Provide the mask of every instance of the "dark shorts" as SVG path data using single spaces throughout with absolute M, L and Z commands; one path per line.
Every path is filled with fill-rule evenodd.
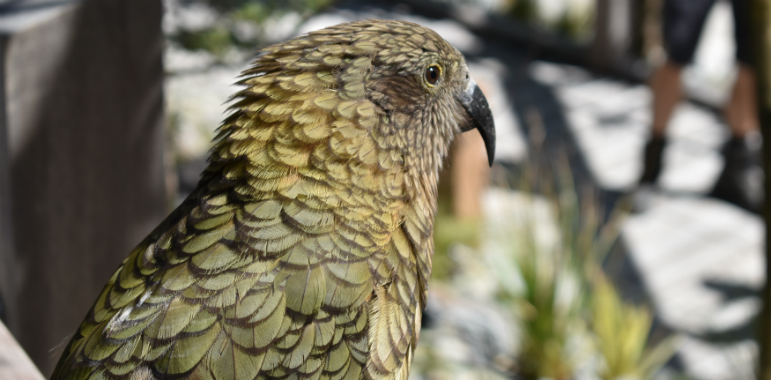
M 663 12 L 664 25 L 663 30 L 664 43 L 670 60 L 680 64 L 687 64 L 691 62 L 707 16 L 715 0 L 665 0 Z M 736 57 L 739 62 L 750 65 L 753 63 L 750 18 L 750 0 L 731 0 L 733 8 L 736 49 Z

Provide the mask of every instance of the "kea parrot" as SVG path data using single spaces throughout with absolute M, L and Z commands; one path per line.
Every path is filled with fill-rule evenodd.
M 193 193 L 130 253 L 108 282 L 63 353 L 52 376 L 52 380 L 150 380 L 173 379 L 229 380 L 276 379 L 407 379 L 425 307 L 433 252 L 433 221 L 436 213 L 438 175 L 455 134 L 478 128 L 492 163 L 496 133 L 487 101 L 469 74 L 463 55 L 433 31 L 410 22 L 369 20 L 328 27 L 263 49 L 237 83 L 244 87 L 233 96 L 231 111 L 219 128 L 207 167 Z

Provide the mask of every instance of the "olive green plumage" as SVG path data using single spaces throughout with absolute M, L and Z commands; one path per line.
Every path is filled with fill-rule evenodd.
M 469 77 L 463 56 L 432 31 L 407 22 L 371 20 L 335 26 L 264 49 L 240 82 L 245 89 L 236 94 L 232 115 L 225 120 L 199 185 L 183 204 L 135 248 L 111 278 L 60 359 L 52 379 L 125 379 L 140 380 L 181 378 L 223 380 L 272 379 L 407 379 L 424 307 L 433 251 L 432 232 L 439 169 L 454 135 L 476 125 L 491 143 L 493 136 L 490 120 L 473 123 L 490 115 L 485 102 Z

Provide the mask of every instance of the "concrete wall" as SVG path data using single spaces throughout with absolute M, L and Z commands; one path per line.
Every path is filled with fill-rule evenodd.
M 126 255 L 166 214 L 163 172 L 163 124 L 161 0 L 21 1 L 0 3 L 0 131 L 0 294 L 4 300 L 6 324 L 46 377 L 50 374 L 62 351 L 105 282 Z

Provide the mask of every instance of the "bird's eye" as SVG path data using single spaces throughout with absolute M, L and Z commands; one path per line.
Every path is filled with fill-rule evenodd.
M 432 86 L 436 84 L 441 76 L 442 72 L 440 67 L 436 65 L 431 65 L 426 69 L 425 74 L 425 79 L 428 84 Z

